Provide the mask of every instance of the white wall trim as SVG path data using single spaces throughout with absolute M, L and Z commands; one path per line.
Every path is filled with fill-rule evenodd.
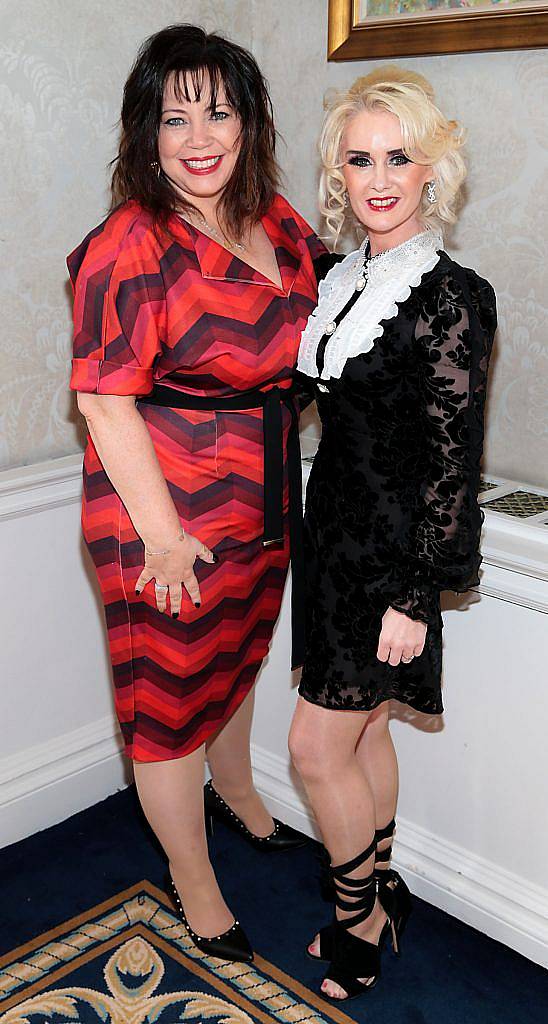
M 548 613 L 548 527 L 538 523 L 534 525 L 486 510 L 482 547 L 484 562 L 479 592 L 504 600 Z M 77 453 L 59 459 L 0 472 L 0 519 L 11 519 L 81 501 L 82 453 Z M 303 467 L 305 486 L 310 470 L 310 465 L 305 463 Z
M 128 765 L 121 753 L 122 742 L 114 715 L 107 717 L 16 754 L 0 760 L 0 846 L 10 844 L 49 826 L 64 820 L 72 814 L 100 800 L 128 783 Z
M 416 895 L 460 920 L 508 946 L 542 966 L 548 967 L 548 891 L 530 883 L 525 879 L 438 836 L 404 819 L 398 818 L 397 841 L 394 845 L 394 864 L 401 872 Z M 256 784 L 272 812 L 309 835 L 318 836 L 312 814 L 303 797 L 294 787 L 289 762 L 254 744 L 253 761 Z
M 82 453 L 76 454 L 24 467 L 20 467 L 0 472 L 0 519 L 11 519 L 41 511 L 71 504 L 80 500 L 81 495 Z
M 506 568 L 501 567 L 484 560 L 480 575 L 480 585 L 476 588 L 479 593 L 548 614 L 548 580 L 525 574 Z
M 482 535 L 482 553 L 485 562 L 511 572 L 529 575 L 548 582 L 548 526 L 541 517 L 535 516 L 522 519 L 483 507 L 485 518 Z

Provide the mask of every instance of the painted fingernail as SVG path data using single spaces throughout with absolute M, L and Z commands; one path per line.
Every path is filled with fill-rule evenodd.
M 199 602 L 194 602 L 196 608 L 200 608 L 201 607 L 201 603 Z
M 212 558 L 213 563 L 218 563 L 219 561 L 219 557 L 217 554 L 213 554 L 212 557 Z
M 179 613 L 175 612 L 176 613 L 172 613 L 172 618 L 174 619 L 178 619 L 179 615 Z
M 139 595 L 140 595 L 142 591 L 141 590 L 141 589 L 136 588 L 135 591 L 136 594 Z

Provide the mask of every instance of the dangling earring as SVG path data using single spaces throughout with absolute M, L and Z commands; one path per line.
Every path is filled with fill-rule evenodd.
M 349 204 L 349 200 L 348 193 L 346 190 L 343 194 L 343 203 L 345 208 L 347 208 Z
M 428 181 L 427 190 L 427 199 L 429 203 L 433 204 L 436 200 L 437 196 L 436 189 L 436 184 L 434 180 Z
M 155 161 L 154 161 L 150 164 L 151 168 L 155 171 L 157 177 L 159 178 L 161 173 L 161 168 L 159 162 Z

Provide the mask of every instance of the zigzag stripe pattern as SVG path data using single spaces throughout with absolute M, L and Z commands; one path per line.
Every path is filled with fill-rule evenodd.
M 201 607 L 197 610 L 185 593 L 180 619 L 157 612 L 152 583 L 137 597 L 134 586 L 143 566 L 143 547 L 123 504 L 109 481 L 90 438 L 84 459 L 83 531 L 96 570 L 104 602 L 113 674 L 116 708 L 128 756 L 144 762 L 182 757 L 204 743 L 235 710 L 252 687 L 267 651 L 279 612 L 289 559 L 288 537 L 278 546 L 263 547 L 263 411 L 225 413 L 184 410 L 139 404 L 183 526 L 220 556 L 216 566 L 197 561 L 195 567 L 201 590 Z M 165 235 L 156 232 L 149 216 L 135 202 L 123 205 L 89 234 L 67 261 L 75 293 L 72 389 L 92 393 L 146 396 L 158 380 L 194 394 L 218 397 L 253 388 L 286 387 L 291 383 L 301 332 L 316 302 L 316 282 L 312 260 L 325 251 L 321 242 L 285 199 L 278 195 L 262 223 L 275 249 L 281 280 L 281 288 L 181 219 L 173 218 Z M 283 407 L 284 445 L 289 428 L 289 412 Z

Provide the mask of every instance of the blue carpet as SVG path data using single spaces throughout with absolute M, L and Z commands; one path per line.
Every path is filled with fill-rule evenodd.
M 207 977 L 180 936 L 171 948 L 162 940 L 174 926 L 168 900 L 162 897 L 165 862 L 138 809 L 133 788 L 117 794 L 61 824 L 0 851 L 0 962 L 9 977 L 10 951 L 30 943 L 68 920 L 83 914 L 88 926 L 104 928 L 105 913 L 117 914 L 134 946 L 124 946 L 124 961 L 113 932 L 112 949 L 87 953 L 69 982 L 81 990 L 104 993 L 106 1010 L 90 1004 L 78 1007 L 81 1024 L 109 1017 L 105 977 L 117 985 L 128 983 L 127 962 L 139 962 L 136 978 L 170 1006 L 171 1022 L 184 1014 L 181 1009 L 173 1016 L 173 1000 L 164 994 L 184 988 L 184 999 L 189 999 L 195 973 L 201 971 L 199 990 L 213 1002 L 201 1010 L 198 1002 L 185 1003 L 184 1018 L 214 1016 L 214 1002 L 253 978 Z M 410 1024 L 520 1024 L 539 1024 L 548 1018 L 548 973 L 510 950 L 417 899 L 404 937 L 402 955 L 398 961 L 387 947 L 383 957 L 383 976 L 378 986 L 364 998 L 341 1005 L 339 1019 Z M 243 924 L 260 958 L 262 974 L 253 986 L 285 984 L 271 965 L 293 980 L 291 999 L 303 999 L 311 1015 L 282 1012 L 272 999 L 267 1012 L 246 994 L 238 1012 L 258 1020 L 337 1020 L 337 1015 L 328 1004 L 308 999 L 298 983 L 316 993 L 322 976 L 321 967 L 308 959 L 303 950 L 318 925 L 330 919 L 330 905 L 322 903 L 318 890 L 318 866 L 314 844 L 290 854 L 260 854 L 222 826 L 217 824 L 211 846 L 213 862 L 227 900 Z M 64 1021 L 71 1016 L 63 1005 L 55 1018 L 50 1012 L 47 1020 Z M 153 923 L 163 926 L 153 934 Z M 0 990 L 0 1024 L 3 1008 Z M 157 1010 L 146 1020 L 157 1019 Z

